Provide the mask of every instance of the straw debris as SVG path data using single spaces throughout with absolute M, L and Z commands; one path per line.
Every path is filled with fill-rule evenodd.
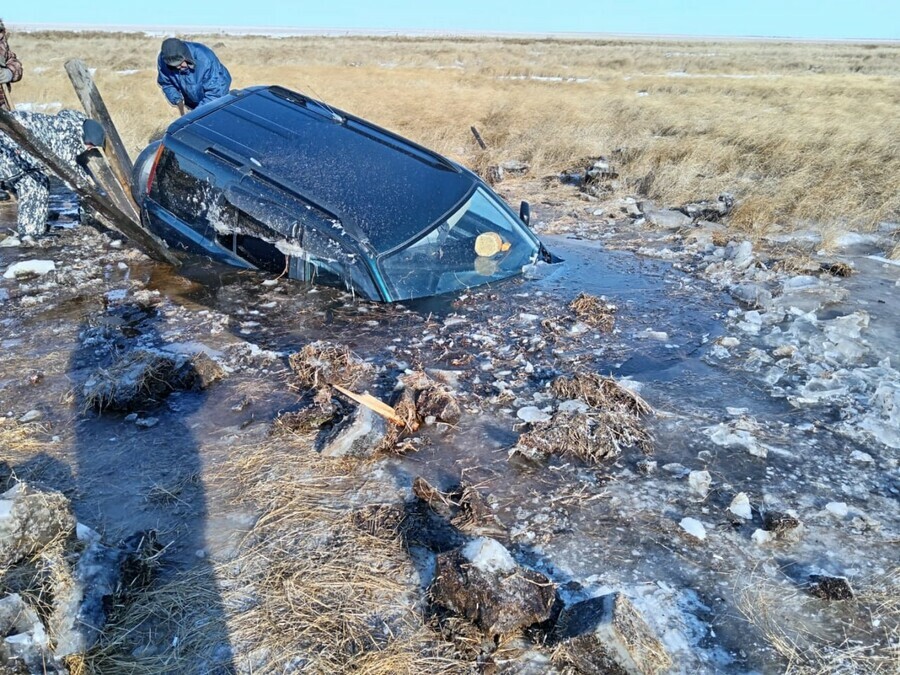
M 602 376 L 596 373 L 587 373 L 581 372 L 570 377 L 564 376 L 558 377 L 551 383 L 550 388 L 553 394 L 559 398 L 567 400 L 578 399 L 583 401 L 594 408 L 625 413 L 637 416 L 652 413 L 652 407 L 638 394 L 620 385 L 612 378 Z
M 348 347 L 324 341 L 316 341 L 305 346 L 300 351 L 290 355 L 289 364 L 297 379 L 299 386 L 306 389 L 323 387 L 328 384 L 337 384 L 350 389 L 372 372 L 372 367 L 355 355 Z
M 573 457 L 588 464 L 597 464 L 617 456 L 627 447 L 635 447 L 646 453 L 652 452 L 652 438 L 636 416 L 618 411 L 595 411 L 586 413 L 568 412 L 556 413 L 550 421 L 540 424 L 520 437 L 514 450 L 526 457 L 546 459 L 553 455 Z
M 611 332 L 615 325 L 615 317 L 616 307 L 595 296 L 582 292 L 569 306 L 579 320 L 604 332 Z

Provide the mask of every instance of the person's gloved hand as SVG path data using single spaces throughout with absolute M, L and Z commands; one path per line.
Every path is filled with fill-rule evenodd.
M 4 67 L 0 67 L 0 85 L 5 84 L 11 82 L 13 78 L 13 74 L 10 69 Z

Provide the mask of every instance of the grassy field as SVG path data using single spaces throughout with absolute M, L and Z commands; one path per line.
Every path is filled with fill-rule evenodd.
M 900 218 L 900 44 L 812 44 L 694 41 L 470 39 L 269 37 L 193 36 L 213 47 L 232 72 L 235 87 L 272 83 L 298 89 L 401 133 L 469 165 L 481 166 L 495 160 L 522 159 L 540 176 L 579 165 L 588 156 L 607 155 L 622 175 L 621 193 L 646 196 L 670 205 L 732 191 L 739 201 L 733 224 L 757 235 L 781 228 L 808 227 L 829 231 L 866 228 Z M 96 70 L 96 79 L 131 151 L 139 151 L 152 133 L 175 117 L 155 83 L 155 57 L 161 40 L 136 34 L 82 33 L 13 33 L 10 40 L 27 68 L 24 81 L 13 90 L 16 103 L 56 103 L 78 107 L 63 69 L 64 60 L 78 56 Z M 488 153 L 479 153 L 468 127 L 475 124 L 489 145 Z

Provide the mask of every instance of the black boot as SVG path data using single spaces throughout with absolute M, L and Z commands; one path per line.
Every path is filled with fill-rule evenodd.
M 5 202 L 10 200 L 11 198 L 8 192 L 0 188 L 0 202 Z

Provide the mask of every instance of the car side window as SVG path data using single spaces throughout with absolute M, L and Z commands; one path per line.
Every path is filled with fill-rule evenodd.
M 291 258 L 291 278 L 312 282 L 317 284 L 347 289 L 359 294 L 367 299 L 380 300 L 381 296 L 372 278 L 367 264 L 363 257 L 349 251 L 339 242 L 311 227 L 304 232 L 302 243 L 302 254 Z
M 207 227 L 210 207 L 215 201 L 219 190 L 213 187 L 210 174 L 194 163 L 165 148 L 160 159 L 150 196 L 153 200 L 198 231 L 203 231 Z

